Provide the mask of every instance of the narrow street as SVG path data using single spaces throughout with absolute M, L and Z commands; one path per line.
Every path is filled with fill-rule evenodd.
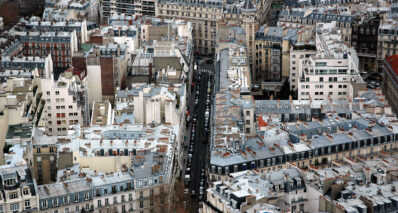
M 186 140 L 184 144 L 187 148 L 184 157 L 185 161 L 185 175 L 190 175 L 190 179 L 189 183 L 186 187 L 188 193 L 186 195 L 187 199 L 192 199 L 193 209 L 197 210 L 200 207 L 198 203 L 205 198 L 206 180 L 207 161 L 209 153 L 209 134 L 205 132 L 209 127 L 209 118 L 206 126 L 206 110 L 210 105 L 207 100 L 211 95 L 208 96 L 208 82 L 213 80 L 211 74 L 214 70 L 213 64 L 202 63 L 204 64 L 198 66 L 198 70 L 195 74 L 194 88 L 189 99 L 189 105 L 188 109 L 191 116 L 191 121 L 188 123 L 186 131 Z M 192 121 L 196 113 L 196 122 Z M 197 104 L 195 104 L 195 98 L 198 97 Z M 189 158 L 188 154 L 192 156 L 190 163 Z M 199 195 L 201 190 L 204 195 Z M 199 81 L 199 72 L 201 73 Z M 192 145 L 192 149 L 190 149 L 190 145 Z M 197 91 L 199 92 L 197 96 Z

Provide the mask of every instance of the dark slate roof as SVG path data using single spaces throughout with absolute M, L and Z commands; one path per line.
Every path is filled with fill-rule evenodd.
M 350 23 L 353 22 L 353 16 L 349 15 L 341 15 L 329 14 L 325 14 L 317 12 L 313 12 L 305 17 L 305 19 L 314 20 L 316 20 L 328 22 L 333 21 Z
M 245 2 L 242 9 L 244 11 L 255 11 L 255 6 L 252 0 L 245 0 Z

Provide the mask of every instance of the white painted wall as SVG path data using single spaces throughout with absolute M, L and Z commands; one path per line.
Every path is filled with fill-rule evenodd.
M 87 78 L 89 79 L 88 84 L 88 93 L 90 108 L 91 109 L 94 101 L 102 101 L 102 94 L 101 75 L 101 69 L 100 65 L 87 65 Z

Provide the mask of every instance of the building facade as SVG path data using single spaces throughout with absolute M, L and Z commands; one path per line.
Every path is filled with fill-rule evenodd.
M 38 199 L 39 195 L 37 193 L 36 184 L 28 167 L 24 166 L 12 166 L 6 165 L 1 167 L 0 168 L 0 173 L 1 187 L 0 212 L 31 212 L 38 211 L 39 209 Z
M 376 71 L 377 67 L 377 54 L 378 36 L 380 21 L 379 15 L 368 17 L 357 17 L 361 20 L 355 20 L 352 26 L 352 34 L 351 43 L 353 47 L 356 51 L 359 59 L 359 69 L 368 72 Z
M 100 5 L 101 9 L 100 10 L 100 14 L 101 20 L 107 22 L 108 18 L 111 16 L 114 11 L 118 14 L 123 14 L 121 13 L 130 14 L 135 14 L 145 16 L 155 16 L 155 10 L 156 12 L 155 3 L 157 1 L 151 0 L 129 1 L 106 0 L 102 1 Z
M 384 76 L 382 85 L 383 91 L 387 99 L 391 105 L 392 109 L 394 113 L 398 113 L 398 104 L 396 100 L 398 100 L 398 55 L 394 55 L 387 57 L 384 61 L 383 72 Z
M 74 31 L 72 32 L 25 32 L 24 34 L 20 35 L 20 39 L 23 44 L 24 48 L 24 54 L 28 56 L 44 56 L 51 55 L 54 67 L 66 68 L 70 66 L 72 62 L 72 56 L 75 51 L 78 51 L 77 47 L 78 47 L 76 32 Z
M 294 45 L 291 47 L 290 54 L 290 71 L 289 75 L 290 89 L 293 90 L 298 90 L 299 79 L 300 80 L 302 76 L 303 65 L 303 61 L 310 57 L 315 55 L 316 53 L 316 46 L 314 45 L 307 45 L 303 44 L 305 45 Z
M 335 22 L 328 24 L 319 24 L 317 29 L 316 38 L 316 44 L 317 54 L 309 58 L 303 62 L 300 79 L 298 83 L 298 100 L 307 100 L 311 99 L 316 100 L 322 100 L 330 98 L 335 99 L 348 98 L 352 99 L 360 89 L 364 89 L 365 84 L 358 70 L 359 62 L 356 51 L 341 42 L 341 31 L 335 31 Z
M 176 17 L 180 18 L 185 19 L 192 23 L 192 32 L 194 41 L 193 44 L 195 53 L 204 54 L 215 54 L 215 44 L 216 34 L 218 27 L 218 22 L 222 19 L 223 15 L 223 7 L 221 1 L 211 1 L 207 3 L 196 3 L 172 1 L 159 1 L 158 4 L 156 16 L 171 19 Z

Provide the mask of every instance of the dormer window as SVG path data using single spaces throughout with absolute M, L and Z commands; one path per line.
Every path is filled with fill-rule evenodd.
M 16 192 L 11 193 L 9 194 L 9 198 L 12 199 L 18 198 L 18 193 Z
M 29 188 L 24 188 L 23 191 L 23 195 L 29 195 Z
M 4 185 L 7 186 L 14 186 L 16 182 L 15 179 L 11 178 L 12 179 L 5 179 L 4 181 Z

